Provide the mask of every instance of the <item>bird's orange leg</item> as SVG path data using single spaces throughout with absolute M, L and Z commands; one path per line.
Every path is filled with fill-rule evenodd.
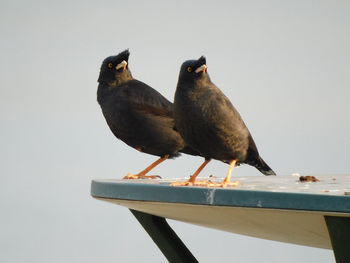
M 207 186 L 212 187 L 221 187 L 232 186 L 236 186 L 238 185 L 238 181 L 230 183 L 231 179 L 232 172 L 237 162 L 237 160 L 233 160 L 228 164 L 230 164 L 229 171 L 228 169 L 227 175 L 223 181 L 224 182 L 219 183 L 211 182 L 208 183 Z
M 188 186 L 195 185 L 195 182 L 196 178 L 199 174 L 210 161 L 210 158 L 209 160 L 205 160 L 199 167 L 195 172 L 190 178 L 188 181 L 184 182 L 175 182 L 170 185 L 172 186 Z
M 165 155 L 165 156 L 160 158 L 147 167 L 142 171 L 135 175 L 130 173 L 124 177 L 122 178 L 125 179 L 150 179 L 161 178 L 160 176 L 154 175 L 149 175 L 151 176 L 145 175 L 155 167 L 161 163 L 169 158 L 169 155 Z
M 230 163 L 229 169 L 227 175 L 223 181 L 222 184 L 223 188 L 224 187 L 228 185 L 230 183 L 231 179 L 232 172 L 237 162 L 237 160 L 232 160 Z

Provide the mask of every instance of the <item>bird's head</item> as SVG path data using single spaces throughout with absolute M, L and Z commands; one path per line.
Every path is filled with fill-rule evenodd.
M 184 81 L 190 81 L 192 82 L 197 80 L 201 80 L 208 79 L 209 77 L 207 73 L 206 57 L 202 56 L 199 59 L 195 60 L 189 60 L 184 62 L 181 67 L 179 76 L 179 80 Z
M 111 85 L 115 84 L 116 85 L 117 85 L 132 78 L 131 73 L 128 67 L 128 61 L 130 53 L 128 49 L 127 49 L 115 56 L 110 56 L 106 58 L 103 62 L 100 70 L 100 74 L 98 80 L 99 83 L 105 82 Z

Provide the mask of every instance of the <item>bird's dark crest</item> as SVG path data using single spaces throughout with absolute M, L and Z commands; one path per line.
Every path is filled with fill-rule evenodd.
M 198 61 L 198 65 L 200 66 L 204 64 L 206 64 L 206 60 L 205 56 L 201 56 L 197 61 Z
M 111 62 L 117 64 L 123 61 L 124 59 L 127 63 L 130 55 L 129 49 L 127 49 L 123 51 L 116 55 L 107 57 L 103 62 L 102 66 L 106 65 Z
M 118 54 L 118 55 L 116 56 L 121 58 L 121 62 L 122 61 L 124 60 L 128 62 L 129 56 L 130 54 L 129 49 L 127 49 L 123 51 Z

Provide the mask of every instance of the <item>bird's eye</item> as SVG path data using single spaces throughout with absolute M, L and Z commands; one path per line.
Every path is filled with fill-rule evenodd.
M 188 72 L 192 72 L 192 67 L 188 67 L 187 70 Z
M 109 69 L 113 68 L 113 64 L 112 63 L 108 63 L 108 68 L 111 68 Z

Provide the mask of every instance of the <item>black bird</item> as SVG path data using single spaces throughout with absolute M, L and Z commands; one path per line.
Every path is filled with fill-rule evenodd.
M 205 158 L 204 162 L 191 177 L 187 183 L 176 183 L 172 185 L 193 185 L 197 176 L 211 159 L 216 159 L 224 162 L 229 163 L 230 167 L 226 177 L 220 186 L 226 186 L 230 181 L 232 171 L 234 166 L 245 163 L 255 167 L 265 175 L 275 175 L 275 173 L 263 160 L 259 155 L 257 148 L 249 131 L 238 112 L 231 103 L 230 101 L 216 85 L 212 83 L 207 72 L 206 60 L 204 55 L 197 60 L 190 60 L 183 63 L 181 67 L 174 102 L 174 107 L 175 125 L 187 144 L 197 151 Z
M 174 129 L 173 104 L 170 102 L 158 92 L 146 84 L 133 78 L 128 66 L 129 51 L 125 50 L 117 55 L 108 57 L 102 63 L 98 80 L 99 84 L 97 94 L 97 99 L 108 125 L 115 136 L 130 146 L 139 151 L 161 157 L 136 175 L 129 174 L 123 179 L 155 178 L 160 176 L 146 176 L 148 172 L 166 159 L 180 156 L 179 151 L 190 154 L 196 155 L 196 152 L 186 145 L 180 134 Z

